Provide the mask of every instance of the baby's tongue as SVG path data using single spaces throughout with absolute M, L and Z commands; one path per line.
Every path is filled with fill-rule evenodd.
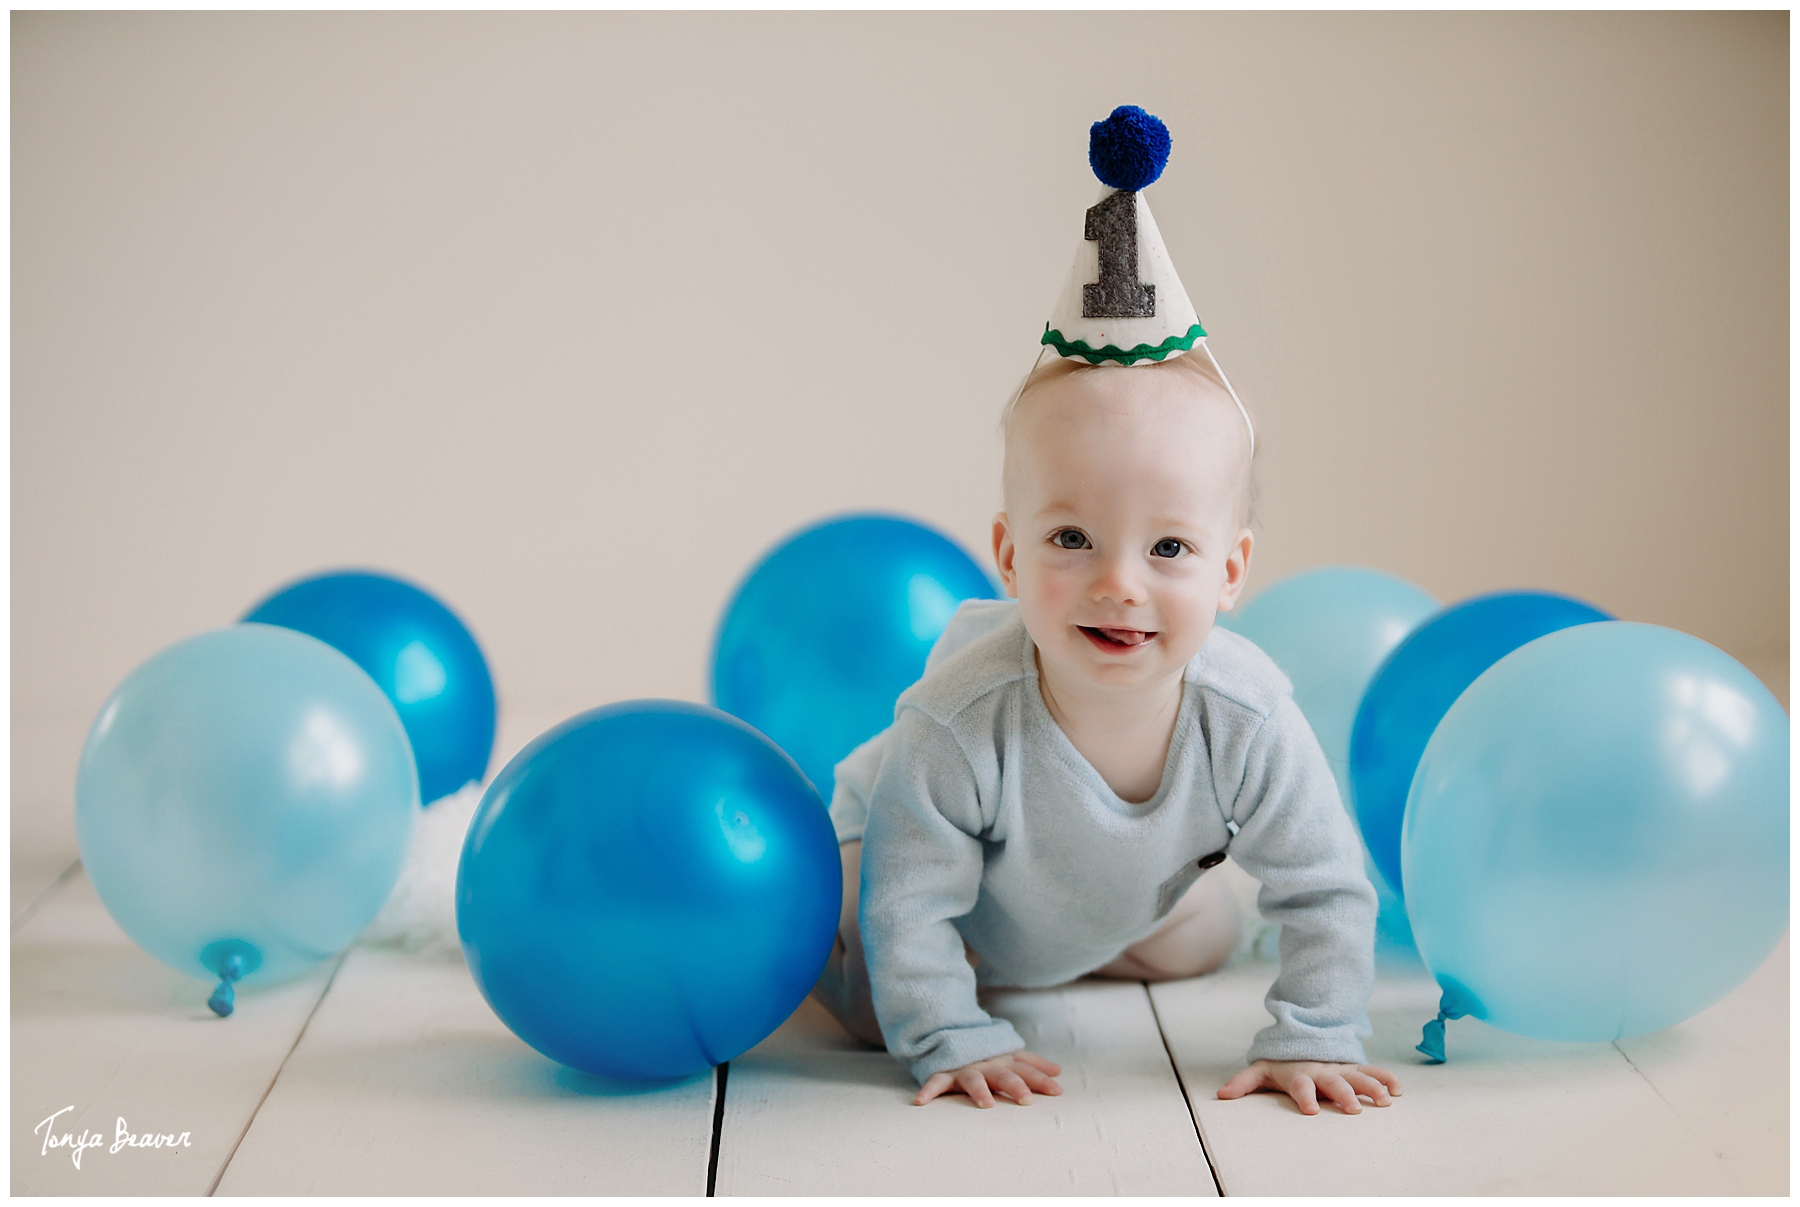
M 1142 631 L 1101 627 L 1099 631 L 1112 640 L 1127 645 L 1134 645 L 1141 644 L 1147 640 L 1150 635 Z

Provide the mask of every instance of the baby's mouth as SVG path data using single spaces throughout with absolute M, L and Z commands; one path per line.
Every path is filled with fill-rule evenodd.
M 1087 626 L 1077 626 L 1096 647 L 1109 652 L 1124 652 L 1148 643 L 1157 636 L 1157 632 L 1122 628 Z

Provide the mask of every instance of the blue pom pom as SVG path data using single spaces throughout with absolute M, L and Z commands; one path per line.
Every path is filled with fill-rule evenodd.
M 1171 146 L 1170 134 L 1161 120 L 1137 106 L 1125 105 L 1115 109 L 1107 119 L 1093 124 L 1090 130 L 1090 164 L 1102 183 L 1116 189 L 1137 191 L 1158 180 L 1166 164 Z

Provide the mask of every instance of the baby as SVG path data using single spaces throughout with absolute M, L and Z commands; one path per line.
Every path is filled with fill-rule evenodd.
M 963 603 L 932 652 L 924 677 L 899 698 L 893 725 L 839 764 L 831 813 L 842 848 L 845 892 L 838 942 L 815 993 L 851 1032 L 894 1053 L 922 1084 L 916 1103 L 958 1090 L 982 1107 L 1059 1092 L 1058 1065 L 1028 1051 L 1014 1027 L 980 1008 L 977 986 L 1053 986 L 1089 974 L 1151 981 L 1193 976 L 1217 968 L 1235 947 L 1240 926 L 1231 894 L 1209 871 L 1229 854 L 1261 883 L 1260 912 L 1280 927 L 1281 971 L 1265 1000 L 1275 1022 L 1255 1036 L 1246 1067 L 1217 1091 L 1225 1099 L 1264 1089 L 1285 1092 L 1309 1115 L 1323 1096 L 1350 1114 L 1401 1093 L 1397 1077 L 1364 1063 L 1376 899 L 1326 761 L 1281 672 L 1254 644 L 1213 624 L 1243 591 L 1254 541 L 1246 525 L 1253 438 L 1208 353 L 1198 350 L 1157 363 L 1118 367 L 1057 358 L 1033 371 L 1005 417 L 1004 509 L 993 521 L 993 551 L 1009 600 Z

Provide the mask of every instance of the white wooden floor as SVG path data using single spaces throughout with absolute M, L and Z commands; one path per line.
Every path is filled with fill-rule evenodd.
M 1034 1049 L 1063 1063 L 1063 1096 L 979 1113 L 958 1097 L 912 1108 L 913 1083 L 890 1057 L 855 1043 L 810 1001 L 770 1038 L 719 1073 L 649 1088 L 598 1081 L 560 1069 L 513 1037 L 486 1007 L 461 961 L 361 947 L 289 986 L 241 992 L 236 1015 L 217 1021 L 203 1005 L 211 987 L 166 970 L 127 941 L 74 863 L 73 831 L 51 798 L 72 783 L 73 746 L 45 738 L 43 759 L 68 760 L 69 778 L 21 776 L 16 732 L 12 864 L 12 1193 L 17 1194 L 943 1194 L 1784 1194 L 1788 1191 L 1788 943 L 1728 999 L 1673 1030 L 1616 1044 L 1571 1045 L 1525 1040 L 1465 1019 L 1450 1025 L 1451 1064 L 1424 1068 L 1412 1048 L 1437 996 L 1417 966 L 1385 965 L 1372 1008 L 1371 1058 L 1401 1072 L 1407 1092 L 1391 1109 L 1305 1117 L 1274 1095 L 1222 1103 L 1213 1097 L 1266 1017 L 1260 1004 L 1274 967 L 1248 960 L 1207 978 L 1155 987 L 1103 982 L 993 996 L 989 1007 L 1015 1021 Z M 53 1130 L 102 1134 L 76 1165 L 69 1150 L 44 1151 L 34 1125 L 65 1107 Z M 188 1133 L 188 1147 L 110 1151 L 121 1116 L 132 1133 Z

